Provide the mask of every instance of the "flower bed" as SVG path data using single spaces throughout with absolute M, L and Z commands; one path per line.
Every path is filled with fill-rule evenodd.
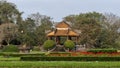
M 102 56 L 100 57 L 104 56 L 108 57 L 106 56 L 111 57 L 115 56 L 113 57 L 117 56 L 115 57 L 120 56 L 120 52 L 107 53 L 101 52 L 96 53 L 90 52 L 71 52 L 71 56 L 91 56 L 95 57 L 99 56 L 97 57 Z
M 108 57 L 119 57 L 120 56 L 120 52 L 107 53 L 103 52 L 96 52 L 98 53 L 90 52 L 61 52 L 63 53 L 59 52 L 53 52 L 46 55 L 47 56 L 65 56 L 63 57 L 70 56 L 85 56 L 98 57 L 105 57 L 103 56 Z

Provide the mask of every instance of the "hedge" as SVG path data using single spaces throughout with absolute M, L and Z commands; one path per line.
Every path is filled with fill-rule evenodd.
M 43 57 L 34 57 L 29 56 L 25 57 L 21 57 L 20 60 L 25 61 L 120 61 L 120 57 L 45 57 L 47 56 Z
M 117 52 L 117 49 L 91 49 L 87 50 L 87 52 L 91 52 L 96 53 L 100 52 L 107 53 L 113 53 Z
M 71 56 L 71 53 L 69 52 L 52 52 L 47 55 L 48 56 Z
M 8 57 L 15 57 L 28 56 L 45 56 L 45 54 L 44 53 L 34 54 L 26 54 L 14 53 L 1 53 L 1 56 Z

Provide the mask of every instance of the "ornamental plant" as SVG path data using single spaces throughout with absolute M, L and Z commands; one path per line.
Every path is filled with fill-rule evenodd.
M 66 40 L 64 44 L 65 49 L 73 50 L 71 49 L 75 48 L 75 43 L 71 40 Z
M 49 50 L 53 48 L 54 46 L 55 48 L 55 42 L 52 40 L 48 40 L 44 42 L 43 47 L 45 50 Z
M 19 50 L 17 46 L 15 45 L 7 45 L 9 46 L 5 46 L 2 51 L 5 52 L 19 52 Z

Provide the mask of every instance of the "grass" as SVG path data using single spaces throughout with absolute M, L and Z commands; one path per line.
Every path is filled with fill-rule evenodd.
M 7 58 L 6 56 L 6 58 L 2 56 L 0 56 L 0 68 L 120 68 L 120 62 L 117 61 L 113 62 L 100 62 L 96 61 L 92 62 L 84 62 L 70 61 L 20 61 L 20 57 L 9 57 Z M 32 52 L 35 53 L 39 53 L 37 52 Z
M 8 57 L 10 58 L 6 57 L 7 58 L 0 56 L 0 62 L 3 61 L 19 61 L 20 59 L 20 57 Z
M 54 61 L 49 62 L 45 61 L 46 62 L 37 61 L 39 62 L 27 61 L 6 61 L 8 62 L 4 61 L 0 61 L 0 67 L 8 67 L 6 68 L 10 67 L 9 68 L 15 67 L 24 68 L 22 67 L 29 68 L 102 68 L 100 67 L 105 68 L 120 68 L 120 62 L 77 62 L 73 61 L 69 62 L 65 61 L 61 61 L 57 62 L 59 61 L 52 62 Z

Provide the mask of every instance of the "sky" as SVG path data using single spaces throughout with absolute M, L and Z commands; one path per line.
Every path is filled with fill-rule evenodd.
M 53 18 L 53 21 L 59 22 L 62 21 L 63 17 L 73 14 L 77 14 L 91 12 L 95 11 L 101 13 L 112 13 L 118 16 L 120 16 L 120 0 L 8 0 L 6 1 L 11 2 L 15 4 L 16 4 L 18 10 L 19 8 L 19 11 L 24 12 L 22 16 L 23 18 L 27 18 L 28 16 L 28 15 L 39 12 L 41 15 L 45 15 L 49 16 Z

